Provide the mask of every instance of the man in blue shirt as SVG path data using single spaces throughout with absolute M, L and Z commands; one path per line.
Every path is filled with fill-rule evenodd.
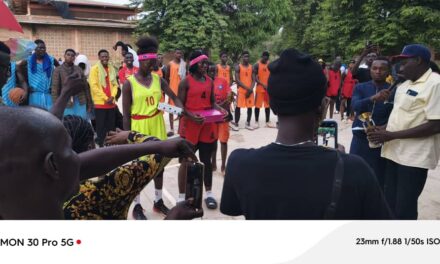
M 387 58 L 381 57 L 377 57 L 372 63 L 370 70 L 372 80 L 368 82 L 358 84 L 355 88 L 352 99 L 352 106 L 356 116 L 355 120 L 353 123 L 353 128 L 363 127 L 362 123 L 359 119 L 359 115 L 366 112 L 372 113 L 372 118 L 376 126 L 385 126 L 392 110 L 392 104 L 387 104 L 383 103 L 390 97 L 389 84 L 385 81 L 390 72 L 391 65 Z M 353 136 L 350 149 L 350 154 L 354 154 L 363 158 L 373 169 L 381 187 L 383 190 L 384 182 L 385 161 L 381 156 L 381 147 L 375 148 L 370 148 L 365 131 L 361 130 L 353 130 Z

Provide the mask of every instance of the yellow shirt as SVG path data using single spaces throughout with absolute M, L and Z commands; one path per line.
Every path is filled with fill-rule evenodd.
M 89 82 L 91 94 L 93 101 L 95 105 L 105 105 L 105 101 L 108 100 L 108 96 L 104 93 L 103 88 L 100 82 L 99 69 L 97 64 L 96 64 L 91 68 L 89 76 Z M 114 81 L 110 80 L 111 85 L 110 90 L 111 92 L 111 96 L 115 97 L 118 91 L 118 84 L 115 78 Z M 109 71 L 114 70 L 113 66 L 109 65 Z
M 410 129 L 426 123 L 430 120 L 440 120 L 440 75 L 433 73 L 430 68 L 424 75 L 414 82 L 409 80 L 400 85 L 397 89 L 394 101 L 394 106 L 387 125 L 387 130 L 392 132 Z M 382 149 L 382 156 L 399 164 L 406 166 L 429 169 L 435 169 L 437 165 L 440 155 L 440 133 L 432 136 L 424 138 L 399 139 L 390 141 L 385 143 Z

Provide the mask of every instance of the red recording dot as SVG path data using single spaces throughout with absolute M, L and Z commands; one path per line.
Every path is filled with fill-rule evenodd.
M 76 242 L 79 246 L 81 244 L 81 240 L 78 239 Z

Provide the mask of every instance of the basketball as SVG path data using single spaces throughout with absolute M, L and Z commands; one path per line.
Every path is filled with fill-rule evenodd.
M 21 103 L 21 99 L 24 94 L 25 93 L 23 89 L 21 88 L 16 87 L 16 88 L 11 89 L 9 93 L 9 97 L 12 102 L 16 104 L 17 104 Z

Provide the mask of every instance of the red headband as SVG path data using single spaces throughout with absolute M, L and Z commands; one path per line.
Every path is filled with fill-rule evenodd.
M 157 54 L 155 53 L 145 53 L 147 54 L 142 54 L 138 55 L 138 60 L 141 61 L 149 60 L 153 59 L 157 59 Z
M 204 55 L 201 55 L 199 56 L 194 59 L 190 61 L 190 67 L 198 63 L 203 60 L 208 59 L 209 59 L 208 56 Z

